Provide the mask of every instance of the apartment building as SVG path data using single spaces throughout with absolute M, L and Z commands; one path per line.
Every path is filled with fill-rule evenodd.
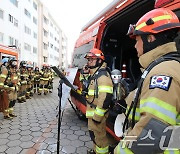
M 67 65 L 66 57 L 63 56 L 67 53 L 67 46 L 63 45 L 62 40 L 64 41 L 64 37 L 66 37 L 56 22 L 51 15 L 47 8 L 38 0 L 1 0 L 0 3 L 0 44 L 8 46 L 16 46 L 18 50 L 19 54 L 19 60 L 31 61 L 34 64 L 32 65 L 41 67 L 43 64 L 47 64 L 55 66 L 66 67 Z

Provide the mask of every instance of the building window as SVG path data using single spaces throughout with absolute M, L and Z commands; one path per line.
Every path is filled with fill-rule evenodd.
M 44 23 L 47 24 L 48 24 L 48 20 L 44 15 Z
M 44 29 L 43 28 L 43 33 L 45 37 L 48 37 L 48 32 Z
M 24 44 L 24 49 L 28 51 L 31 51 L 31 46 L 29 44 L 25 43 Z
M 34 16 L 33 19 L 33 23 L 37 25 L 37 20 Z
M 24 9 L 24 12 L 27 17 L 31 18 L 31 13 L 30 15 L 29 11 L 26 10 L 28 9 Z
M 3 43 L 4 38 L 4 34 L 0 32 L 0 43 Z
M 48 49 L 48 45 L 47 44 L 43 42 L 43 49 L 47 50 Z
M 34 1 L 33 3 L 33 6 L 36 11 L 37 9 L 37 5 Z
M 35 47 L 33 47 L 33 53 L 36 54 L 37 52 L 37 48 Z
M 3 19 L 4 18 L 4 14 L 3 10 L 0 9 L 0 18 Z
M 44 56 L 43 57 L 43 61 L 46 62 L 47 62 L 48 58 Z
M 14 26 L 17 27 L 18 27 L 18 20 L 14 18 Z
M 16 6 L 17 8 L 18 6 L 18 1 L 16 0 L 10 0 L 10 2 Z
M 9 21 L 13 23 L 13 16 L 9 14 Z
M 31 35 L 31 29 L 26 26 L 24 27 L 25 29 L 25 33 L 26 33 L 30 35 Z
M 37 33 L 34 32 L 33 35 L 34 38 L 37 39 Z
M 9 36 L 9 45 L 14 45 L 14 38 Z
M 18 41 L 19 40 L 15 39 L 15 46 L 18 47 Z

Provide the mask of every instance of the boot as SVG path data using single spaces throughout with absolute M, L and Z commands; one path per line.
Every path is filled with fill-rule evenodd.
M 89 149 L 91 150 L 87 150 L 87 154 L 96 154 L 93 149 Z
M 7 116 L 4 116 L 4 119 L 10 120 L 14 118 L 9 115 L 5 115 Z
M 9 116 L 13 117 L 17 117 L 18 116 L 13 113 L 10 113 Z

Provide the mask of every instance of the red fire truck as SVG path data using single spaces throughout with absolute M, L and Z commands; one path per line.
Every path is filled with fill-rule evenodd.
M 3 59 L 5 57 L 16 57 L 14 58 L 18 59 L 18 51 L 15 46 L 8 47 L 0 44 L 0 62 L 2 58 Z
M 74 84 L 78 86 L 80 91 L 81 85 L 79 79 L 81 67 L 87 62 L 83 58 L 85 54 L 93 48 L 97 48 L 103 51 L 107 63 L 111 70 L 116 69 L 121 70 L 123 77 L 127 77 L 131 79 L 131 81 L 135 82 L 141 74 L 140 67 L 138 60 L 136 49 L 134 47 L 136 41 L 131 39 L 126 35 L 130 24 L 136 23 L 140 17 L 144 15 L 147 12 L 153 9 L 162 7 L 172 9 L 180 18 L 180 0 L 119 0 L 115 0 L 104 9 L 95 17 L 86 24 L 82 29 L 79 37 L 75 45 L 74 50 L 72 65 L 74 67 L 78 67 L 78 71 L 75 78 Z M 84 116 L 86 111 L 86 102 L 82 96 L 78 93 L 71 91 L 71 99 L 77 110 L 80 118 Z M 107 124 L 107 131 L 111 134 L 118 139 L 114 132 L 114 123 L 117 115 L 112 112 L 109 117 Z

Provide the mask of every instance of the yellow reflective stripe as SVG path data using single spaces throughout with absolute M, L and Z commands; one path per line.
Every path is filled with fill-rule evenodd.
M 180 154 L 180 150 L 179 149 L 175 149 L 173 150 L 166 150 L 165 149 L 164 154 Z
M 133 154 L 133 152 L 129 149 L 125 147 L 122 147 L 122 143 L 121 142 L 117 145 L 118 147 L 117 148 L 117 152 L 114 153 L 123 154 Z
M 111 93 L 112 95 L 113 91 L 113 87 L 111 86 L 98 86 L 98 92 L 102 92 Z
M 88 92 L 89 97 L 90 96 L 94 95 L 94 91 L 96 90 L 89 89 Z
M 102 148 L 101 148 L 96 145 L 96 152 L 100 154 L 105 154 L 109 152 L 109 146 Z
M 49 78 L 42 78 L 42 80 L 49 80 Z
M 136 108 L 135 119 L 137 122 L 140 118 L 140 109 L 138 108 Z M 132 119 L 132 111 L 133 113 L 132 109 L 129 115 L 129 118 Z M 126 111 L 126 115 L 129 109 L 129 106 L 128 106 Z
M 96 107 L 95 114 L 99 115 L 100 116 L 104 116 L 105 112 L 106 114 L 107 109 L 103 109 L 98 107 Z
M 4 86 L 4 83 L 0 83 L 0 86 Z
M 165 102 L 154 97 L 149 97 L 149 98 L 141 100 L 140 101 L 140 113 L 144 112 L 148 112 L 156 116 L 170 124 L 174 125 L 176 124 L 176 120 L 177 112 L 175 107 Z
M 7 76 L 3 74 L 0 74 L 0 78 L 6 78 Z
M 155 22 L 166 19 L 171 19 L 171 16 L 169 15 L 162 15 L 164 16 L 160 16 L 152 18 L 153 21 Z M 144 27 L 145 25 L 146 27 L 146 22 L 144 22 L 140 24 L 134 29 L 137 30 L 138 30 Z
M 21 84 L 27 84 L 27 81 L 22 81 Z
M 94 115 L 94 111 L 86 111 L 86 117 L 93 117 Z
M 12 90 L 15 90 L 15 87 L 8 87 Z
M 16 77 L 15 75 L 14 80 L 18 79 L 17 75 Z
M 83 92 L 81 90 L 77 90 L 77 93 L 80 94 Z

